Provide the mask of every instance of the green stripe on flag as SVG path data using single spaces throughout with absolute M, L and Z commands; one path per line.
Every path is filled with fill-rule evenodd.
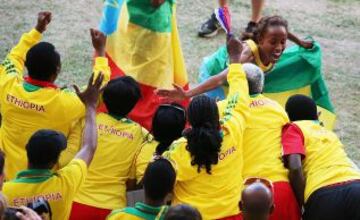
M 314 99 L 317 105 L 333 113 L 334 113 L 334 108 L 329 97 L 328 89 L 322 75 L 322 54 L 320 45 L 315 41 L 313 49 L 307 49 L 297 46 L 293 46 L 286 49 L 280 59 L 276 64 L 273 70 L 267 73 L 265 77 L 265 82 L 264 93 L 270 94 L 286 92 L 303 88 L 310 86 L 311 90 L 309 95 Z M 228 67 L 228 54 L 225 46 L 222 46 L 213 54 L 205 58 L 200 69 L 200 77 L 199 81 L 203 82 L 207 78 L 215 75 L 221 72 Z
M 127 5 L 129 16 L 130 22 L 137 25 L 155 32 L 166 33 L 170 33 L 172 28 L 171 29 L 171 25 L 173 10 L 174 0 L 166 0 L 159 8 L 153 7 L 150 0 L 127 0 Z

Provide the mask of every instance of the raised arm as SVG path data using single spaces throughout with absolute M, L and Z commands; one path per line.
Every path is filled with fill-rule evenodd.
M 23 34 L 19 42 L 10 52 L 7 56 L 2 65 L 5 70 L 0 72 L 7 74 L 13 73 L 17 74 L 22 77 L 23 74 L 26 55 L 30 48 L 32 47 L 40 41 L 42 37 L 42 34 L 46 29 L 49 23 L 51 22 L 52 16 L 51 12 L 40 12 L 37 19 L 37 23 L 34 29 L 27 33 Z
M 187 90 L 185 90 L 181 87 L 177 85 L 174 84 L 174 89 L 166 90 L 168 89 L 162 89 L 156 90 L 156 94 L 160 96 L 168 99 L 172 101 L 182 101 L 188 98 L 192 98 L 193 97 L 204 93 L 212 90 L 222 85 L 223 85 L 226 80 L 228 72 L 228 68 L 222 72 L 221 73 L 214 76 L 213 76 L 204 82 L 191 89 Z
M 95 51 L 95 57 L 96 55 L 95 64 L 93 68 L 93 72 L 95 75 L 94 79 L 96 79 L 100 72 L 104 75 L 104 79 L 103 84 L 107 84 L 109 82 L 111 73 L 107 58 L 106 57 L 105 51 L 107 36 L 100 31 L 95 29 L 90 29 L 90 33 L 93 47 Z
M 83 136 L 82 147 L 75 157 L 75 158 L 84 160 L 88 167 L 92 160 L 97 147 L 97 137 L 96 116 L 96 112 L 97 104 L 101 91 L 101 87 L 104 77 L 100 73 L 93 84 L 94 73 L 89 81 L 87 89 L 84 92 L 80 92 L 79 88 L 75 86 L 75 89 L 77 94 L 86 107 L 85 126 Z
M 302 47 L 307 49 L 311 49 L 313 46 L 313 42 L 311 41 L 302 40 L 295 35 L 290 32 L 288 32 L 288 39 L 298 45 Z

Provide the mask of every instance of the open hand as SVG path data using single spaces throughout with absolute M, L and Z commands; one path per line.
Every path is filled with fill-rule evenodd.
M 85 106 L 90 107 L 96 108 L 96 105 L 97 107 L 99 97 L 104 88 L 105 87 L 101 88 L 102 83 L 104 79 L 104 75 L 101 73 L 100 72 L 94 83 L 93 82 L 94 78 L 94 74 L 90 77 L 87 88 L 82 92 L 80 92 L 80 89 L 75 85 L 73 86 L 76 92 L 76 93 L 80 99 L 85 105 Z
M 42 220 L 42 218 L 34 211 L 29 208 L 28 208 L 24 206 L 22 206 L 21 208 L 20 206 L 21 212 L 16 212 L 16 217 L 21 220 Z
M 175 84 L 173 84 L 174 88 L 175 89 L 166 90 L 168 89 L 159 89 L 155 91 L 156 94 L 161 97 L 165 99 L 162 100 L 170 101 L 182 101 L 188 98 L 186 92 L 182 87 Z
M 233 63 L 241 63 L 241 56 L 243 49 L 242 42 L 233 35 L 232 35 L 227 38 L 227 49 L 229 56 L 231 65 Z
M 152 5 L 155 7 L 159 7 L 166 1 L 164 0 L 151 0 Z
M 94 29 L 90 29 L 90 33 L 92 42 L 92 44 L 95 50 L 97 55 L 100 56 L 105 56 L 105 50 L 106 42 L 107 38 L 105 34 L 104 35 L 101 31 Z
M 52 13 L 47 11 L 43 11 L 45 12 L 39 12 L 38 15 L 37 23 L 35 29 L 41 33 L 43 33 L 46 29 L 49 23 L 51 22 L 52 18 Z

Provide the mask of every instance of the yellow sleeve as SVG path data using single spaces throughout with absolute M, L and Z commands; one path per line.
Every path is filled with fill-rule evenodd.
M 42 37 L 42 34 L 35 29 L 32 29 L 30 32 L 23 34 L 19 42 L 10 52 L 5 59 L 1 65 L 2 65 L 2 69 L 5 70 L 0 72 L 1 75 L 6 74 L 12 74 L 14 73 L 18 75 L 16 76 L 22 77 L 23 75 L 25 61 L 27 52 L 28 52 L 31 47 L 32 47 L 40 41 Z
M 138 183 L 142 180 L 146 169 L 149 163 L 152 159 L 157 145 L 157 142 L 154 141 L 150 143 L 148 142 L 144 143 L 138 155 L 137 154 L 135 165 L 136 169 L 135 173 L 137 182 Z
M 82 136 L 84 125 L 84 120 L 82 119 L 73 124 L 73 125 L 67 138 L 67 148 L 61 153 L 58 164 L 60 169 L 64 167 L 72 161 L 75 157 L 75 156 L 79 151 L 81 147 L 82 140 Z
M 58 176 L 62 179 L 62 183 L 64 184 L 64 188 L 68 190 L 63 195 L 67 195 L 67 197 L 72 198 L 78 190 L 79 188 L 85 181 L 87 173 L 87 167 L 86 162 L 80 159 L 74 159 L 67 165 L 63 168 L 61 169 L 57 172 Z
M 222 126 L 231 129 L 229 130 L 240 131 L 245 128 L 245 121 L 248 116 L 249 112 L 249 107 L 250 101 L 248 85 L 246 77 L 242 64 L 231 64 L 229 70 L 227 78 L 229 85 L 229 92 L 227 97 L 224 101 L 219 104 L 221 122 Z M 241 131 L 239 135 L 242 135 Z M 236 114 L 236 117 L 233 116 Z
M 103 85 L 109 82 L 110 81 L 111 71 L 108 63 L 108 59 L 105 57 L 96 57 L 95 62 L 95 64 L 93 68 L 94 76 L 94 80 L 95 80 L 100 72 L 101 72 L 104 74 L 104 78 Z

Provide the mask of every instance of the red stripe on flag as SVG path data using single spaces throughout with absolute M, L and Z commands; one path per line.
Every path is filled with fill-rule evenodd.
M 129 118 L 138 123 L 150 131 L 151 131 L 152 118 L 159 105 L 163 103 L 161 100 L 154 92 L 157 88 L 139 83 L 140 88 L 142 93 L 142 97 L 129 115 Z M 124 76 L 126 75 L 115 63 L 111 58 L 111 57 L 107 55 L 109 61 L 109 65 L 111 69 L 111 79 L 118 77 Z M 101 105 L 97 111 L 103 112 L 107 111 L 105 106 Z M 189 100 L 186 100 L 178 104 L 180 104 L 185 107 L 189 104 Z M 187 90 L 190 87 L 187 83 L 183 88 Z

